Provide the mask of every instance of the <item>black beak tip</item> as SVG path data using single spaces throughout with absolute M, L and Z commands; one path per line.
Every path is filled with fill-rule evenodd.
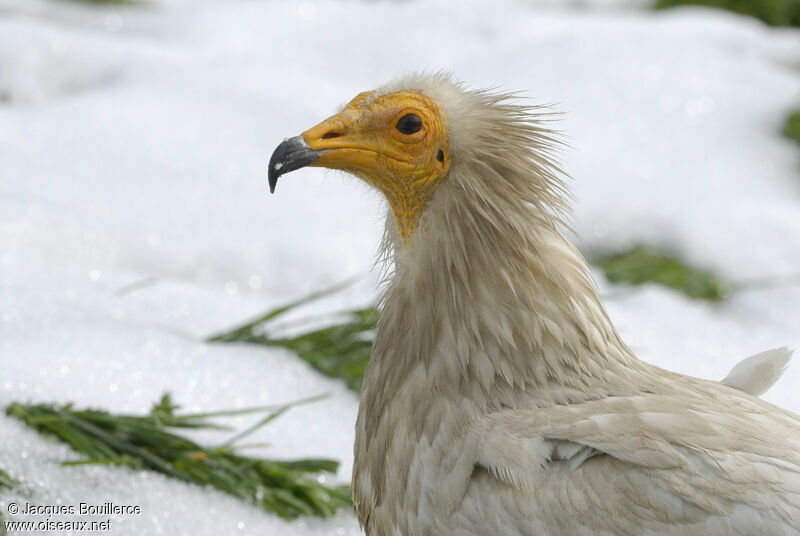
M 279 175 L 272 169 L 271 165 L 268 174 L 268 179 L 270 194 L 274 194 L 277 183 L 278 177 Z
M 286 139 L 276 148 L 271 157 L 268 166 L 268 180 L 270 189 L 270 193 L 274 193 L 278 179 L 281 175 L 310 165 L 316 162 L 319 158 L 322 152 L 310 148 L 301 136 L 294 136 L 296 137 Z
M 279 145 L 273 153 L 268 164 L 268 180 L 270 193 L 274 194 L 278 179 L 283 173 L 282 169 L 286 164 L 282 161 L 287 159 L 291 155 L 285 149 L 286 141 L 285 141 Z

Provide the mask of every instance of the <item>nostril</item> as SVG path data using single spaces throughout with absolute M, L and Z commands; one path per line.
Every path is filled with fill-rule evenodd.
M 326 133 L 320 138 L 324 140 L 335 138 L 342 136 L 343 135 L 339 132 L 335 131 L 331 131 Z

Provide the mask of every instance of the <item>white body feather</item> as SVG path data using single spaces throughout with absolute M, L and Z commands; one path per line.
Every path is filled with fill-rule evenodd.
M 385 295 L 373 353 L 364 381 L 356 433 L 353 491 L 358 517 L 370 536 L 429 535 L 568 536 L 623 535 L 800 535 L 800 418 L 747 394 L 762 392 L 777 379 L 789 356 L 781 350 L 751 358 L 737 365 L 723 384 L 674 374 L 638 360 L 620 339 L 605 312 L 583 258 L 563 235 L 560 215 L 565 210 L 564 187 L 546 153 L 554 144 L 549 132 L 530 120 L 533 110 L 504 103 L 506 97 L 467 91 L 442 76 L 416 76 L 400 80 L 384 89 L 417 89 L 433 99 L 444 109 L 453 150 L 451 172 L 429 201 L 417 231 L 408 245 L 400 244 L 391 217 L 387 224 L 386 251 L 395 264 Z

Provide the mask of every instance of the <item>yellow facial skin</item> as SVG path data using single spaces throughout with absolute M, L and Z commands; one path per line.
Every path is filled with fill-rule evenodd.
M 418 92 L 405 90 L 374 97 L 372 92 L 360 93 L 342 111 L 303 133 L 302 137 L 311 149 L 323 151 L 313 166 L 343 170 L 354 174 L 383 193 L 390 205 L 403 242 L 407 243 L 417 226 L 426 202 L 439 183 L 446 175 L 450 165 L 449 144 L 444 121 L 440 111 L 434 102 Z M 421 118 L 421 130 L 406 135 L 398 129 L 398 121 L 409 113 Z

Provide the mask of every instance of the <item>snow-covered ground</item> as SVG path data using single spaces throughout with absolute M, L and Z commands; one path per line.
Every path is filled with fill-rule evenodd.
M 446 68 L 473 85 L 518 89 L 565 112 L 561 126 L 573 147 L 562 155 L 576 192 L 576 224 L 585 248 L 617 246 L 640 240 L 668 246 L 731 281 L 800 272 L 800 160 L 797 149 L 777 135 L 783 117 L 800 99 L 800 31 L 769 29 L 752 19 L 697 8 L 657 13 L 619 8 L 643 2 L 607 0 L 583 2 L 611 9 L 559 10 L 552 1 L 484 2 L 168 2 L 147 7 L 96 7 L 78 3 L 32 0 L 0 0 L 0 407 L 12 401 L 68 402 L 118 411 L 143 412 L 166 390 L 188 410 L 210 410 L 284 402 L 323 392 L 333 393 L 326 402 L 293 410 L 252 438 L 272 445 L 260 454 L 276 457 L 324 456 L 342 460 L 341 481 L 348 478 L 357 399 L 339 382 L 325 378 L 288 352 L 238 345 L 206 344 L 203 338 L 290 299 L 358 274 L 362 282 L 323 305 L 332 308 L 370 303 L 376 274 L 370 272 L 384 211 L 377 195 L 342 175 L 311 169 L 288 176 L 274 197 L 267 196 L 266 161 L 276 144 L 318 122 L 356 94 L 409 70 Z M 331 520 L 284 521 L 227 496 L 148 473 L 118 468 L 58 466 L 74 454 L 6 416 L 0 416 L 0 466 L 24 484 L 0 499 L 1 510 L 10 502 L 139 504 L 143 514 L 111 521 L 114 535 L 165 534 L 357 534 L 357 524 L 348 511 Z M 800 347 L 800 288 L 790 286 L 737 293 L 721 307 L 693 301 L 661 288 L 645 287 L 620 294 L 600 281 L 619 330 L 641 357 L 668 368 L 706 378 L 722 378 L 739 358 L 773 346 Z M 765 399 L 800 412 L 800 365 L 794 364 Z

